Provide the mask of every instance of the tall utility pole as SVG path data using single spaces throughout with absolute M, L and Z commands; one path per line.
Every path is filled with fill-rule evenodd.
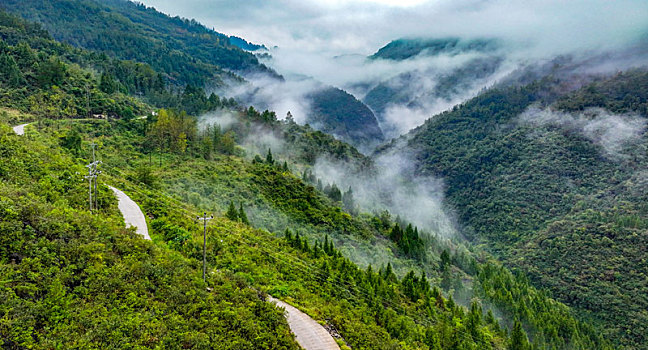
M 197 220 L 203 220 L 204 226 L 203 255 L 203 279 L 204 283 L 206 280 L 206 276 L 205 278 L 206 272 L 206 232 L 207 222 L 212 219 L 213 219 L 213 215 L 209 217 L 206 216 L 206 212 L 205 212 L 202 217 L 197 217 Z
M 89 86 L 87 82 L 85 86 L 86 98 L 86 111 L 88 115 L 88 117 L 91 117 L 90 104 L 90 95 Z
M 97 195 L 97 182 L 96 180 L 101 171 L 98 172 L 97 165 L 103 163 L 100 161 L 95 161 L 95 149 L 96 143 L 91 143 L 93 160 L 90 164 L 86 165 L 88 169 L 89 173 L 85 178 L 89 180 L 89 208 L 91 212 L 93 209 L 93 185 L 92 183 L 95 179 L 94 186 L 94 206 L 96 210 L 98 208 Z
M 93 160 L 92 164 L 95 166 L 93 166 L 94 178 L 94 208 L 98 210 L 98 198 L 97 189 L 98 177 L 102 172 L 97 169 L 97 166 L 103 162 L 99 161 L 96 161 L 95 156 L 95 151 L 96 143 L 93 142 L 91 145 L 92 147 L 92 152 Z
M 93 208 L 92 191 L 92 181 L 95 176 L 93 173 L 92 163 L 85 166 L 88 168 L 89 173 L 85 177 L 89 182 L 89 209 L 91 212 Z

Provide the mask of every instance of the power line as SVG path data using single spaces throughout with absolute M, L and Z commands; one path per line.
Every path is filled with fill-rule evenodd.
M 208 221 L 213 219 L 213 214 L 209 217 L 207 217 L 206 212 L 204 212 L 202 217 L 197 216 L 197 220 L 202 220 L 204 224 L 203 245 L 203 281 L 206 282 L 206 277 L 205 279 L 206 271 L 206 230 Z
M 99 174 L 103 173 L 97 169 L 97 166 L 103 162 L 99 161 L 96 161 L 95 156 L 95 149 L 96 143 L 93 142 L 91 145 L 92 149 L 92 153 L 93 161 L 86 166 L 88 169 L 88 173 L 85 177 L 89 182 L 89 209 L 92 213 L 93 209 L 93 179 L 94 181 L 94 209 L 98 209 L 97 192 L 97 182 L 96 180 Z
M 326 283 L 351 297 L 361 297 L 369 301 L 376 296 L 360 284 L 356 283 L 352 284 L 348 281 L 337 275 L 329 275 L 330 280 L 319 276 L 319 271 L 313 267 L 306 261 L 297 256 L 291 255 L 280 255 L 264 246 L 261 239 L 253 240 L 252 236 L 243 236 L 240 232 L 234 231 L 234 234 L 224 236 L 255 247 L 262 252 L 282 263 L 288 268 L 301 272 L 304 277 L 308 276 L 317 282 L 324 284 Z M 438 325 L 438 321 L 434 322 L 427 317 L 415 316 L 411 314 L 407 314 L 403 306 L 395 303 L 388 299 L 382 297 L 380 303 L 384 306 L 389 307 L 398 313 L 407 317 L 419 325 L 430 327 Z M 207 214 L 203 212 L 203 217 L 195 216 L 187 204 L 165 194 L 161 194 L 164 198 L 179 205 L 167 207 L 169 210 L 178 214 L 188 219 L 194 220 L 194 218 L 203 220 Z M 213 215 L 208 217 L 204 224 L 203 267 L 203 279 L 206 280 L 206 221 L 213 219 Z M 147 197 L 151 201 L 166 205 L 170 204 L 150 195 L 133 188 L 134 192 Z M 471 339 L 478 344 L 482 341 L 477 339 L 472 334 L 455 328 L 454 332 L 465 336 Z M 125 175 L 120 169 L 111 168 L 120 174 Z M 125 181 L 130 181 L 124 178 Z

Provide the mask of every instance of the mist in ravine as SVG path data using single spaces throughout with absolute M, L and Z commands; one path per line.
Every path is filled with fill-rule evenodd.
M 573 65 L 570 74 L 586 83 L 584 76 L 610 74 L 616 70 L 645 65 L 648 49 L 648 2 L 628 0 L 610 2 L 601 0 L 585 1 L 534 0 L 529 3 L 510 0 L 412 1 L 398 4 L 374 1 L 255 1 L 211 7 L 203 0 L 179 2 L 166 0 L 148 0 L 144 2 L 170 14 L 194 18 L 229 35 L 235 35 L 270 48 L 259 56 L 259 60 L 279 73 L 284 79 L 263 75 L 243 73 L 246 82 L 231 83 L 218 93 L 264 110 L 272 110 L 282 119 L 289 110 L 298 123 L 307 123 L 312 113 L 308 95 L 331 85 L 345 90 L 371 107 L 387 140 L 405 134 L 440 112 L 450 109 L 488 88 L 511 81 L 511 77 L 528 73 L 542 74 L 558 61 Z M 314 174 L 326 183 L 336 183 L 341 190 L 352 189 L 357 202 L 365 211 L 389 210 L 421 228 L 442 236 L 454 236 L 456 232 L 451 209 L 444 206 L 444 179 L 415 177 L 410 154 L 401 152 L 374 156 L 374 170 L 359 174 L 354 164 L 346 164 L 324 158 L 319 159 L 313 167 Z M 645 123 L 632 116 L 612 115 L 604 111 L 590 111 L 579 114 L 557 114 L 549 110 L 531 108 L 518 118 L 519 124 L 534 125 L 553 123 L 572 130 L 599 145 L 604 156 L 616 159 L 623 158 L 623 149 L 634 141 L 645 128 Z M 410 40 L 455 39 L 467 42 L 478 40 L 489 42 L 488 49 L 421 51 L 402 59 L 370 57 L 389 42 L 402 38 Z M 262 154 L 267 147 L 279 151 L 284 143 L 275 136 L 258 129 L 244 144 L 253 152 Z M 376 107 L 374 95 L 380 89 L 390 92 L 389 100 Z M 229 120 L 220 115 L 219 122 L 224 128 Z

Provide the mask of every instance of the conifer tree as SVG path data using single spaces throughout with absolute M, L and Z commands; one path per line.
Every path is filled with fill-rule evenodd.
M 510 345 L 509 350 L 525 350 L 529 349 L 529 344 L 527 336 L 523 329 L 519 320 L 515 320 L 514 326 L 510 338 Z
M 239 221 L 239 215 L 232 201 L 231 200 L 227 211 L 225 216 L 232 221 Z
M 272 165 L 274 164 L 274 161 L 272 153 L 270 147 L 266 156 L 266 163 Z
M 238 216 L 239 216 L 240 221 L 245 224 L 249 225 L 249 221 L 247 216 L 242 206 L 242 203 L 240 203 Z
M 342 200 L 344 207 L 345 210 L 350 213 L 354 215 L 356 214 L 355 202 L 352 189 L 350 186 L 347 191 L 342 195 Z

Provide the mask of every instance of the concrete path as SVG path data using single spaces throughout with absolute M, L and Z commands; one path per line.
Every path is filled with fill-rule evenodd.
M 29 125 L 29 123 L 24 124 L 18 125 L 13 127 L 13 130 L 16 134 L 21 136 L 24 135 L 25 130 L 24 130 L 27 125 Z
M 301 347 L 306 350 L 341 350 L 333 338 L 324 327 L 304 313 L 290 305 L 275 298 L 269 297 L 269 301 L 285 309 L 285 315 L 291 330 L 295 335 L 296 340 Z
M 144 237 L 145 239 L 150 240 L 150 238 L 144 214 L 136 203 L 122 191 L 111 186 L 107 186 L 115 193 L 118 199 L 118 207 L 122 214 L 127 227 L 136 227 L 136 232 Z

